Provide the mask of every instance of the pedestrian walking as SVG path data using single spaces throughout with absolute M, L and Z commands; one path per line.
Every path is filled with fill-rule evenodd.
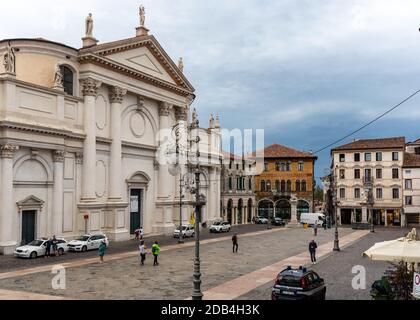
M 46 245 L 45 255 L 44 256 L 45 258 L 50 256 L 51 252 L 52 239 L 50 238 L 46 241 L 45 245 Z
M 314 236 L 317 236 L 317 231 L 318 221 L 317 219 L 314 223 L 313 228 L 314 232 Z
M 100 262 L 102 265 L 103 261 L 103 258 L 105 254 L 107 248 L 105 240 L 103 240 L 100 244 L 98 252 L 98 254 L 100 258 Z
M 53 235 L 52 241 L 51 239 L 53 251 L 55 256 L 58 256 L 58 240 L 57 240 L 55 235 Z
M 309 250 L 312 264 L 316 264 L 316 253 L 317 245 L 315 241 L 313 239 L 309 244 Z
M 141 225 L 139 229 L 140 230 L 139 234 L 140 236 L 140 240 L 143 240 L 144 233 L 144 229 Z
M 235 233 L 232 237 L 232 242 L 233 248 L 232 246 L 233 253 L 238 252 L 238 240 L 237 233 Z
M 144 241 L 145 240 L 141 240 L 139 247 L 140 255 L 140 261 L 141 265 L 144 265 L 144 262 L 146 258 L 146 247 Z
M 152 246 L 152 253 L 154 257 L 154 262 L 153 264 L 154 266 L 159 264 L 158 261 L 158 256 L 160 252 L 160 248 L 157 241 L 156 240 Z
M 140 229 L 139 228 L 134 231 L 135 235 L 135 238 L 136 240 L 140 238 Z

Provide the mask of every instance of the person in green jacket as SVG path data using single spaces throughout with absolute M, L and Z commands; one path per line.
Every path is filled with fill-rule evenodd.
M 153 256 L 154 256 L 154 262 L 153 264 L 154 266 L 159 264 L 158 261 L 158 256 L 160 252 L 160 248 L 157 241 L 155 241 L 151 248 Z
M 99 247 L 99 251 L 98 252 L 100 258 L 100 262 L 102 265 L 103 261 L 103 258 L 105 254 L 105 253 L 107 247 L 105 241 L 102 241 Z

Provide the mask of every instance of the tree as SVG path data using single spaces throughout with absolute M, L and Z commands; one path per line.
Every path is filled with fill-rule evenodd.
M 324 195 L 323 190 L 320 186 L 316 185 L 314 189 L 314 199 L 319 201 L 322 202 L 324 201 Z

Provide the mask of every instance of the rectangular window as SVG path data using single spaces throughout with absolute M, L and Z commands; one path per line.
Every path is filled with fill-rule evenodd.
M 232 169 L 232 161 L 230 161 L 229 164 L 229 169 Z
M 242 165 L 242 170 L 245 170 L 245 162 L 243 160 Z
M 299 162 L 298 165 L 298 171 L 304 171 L 304 163 L 303 162 Z
M 397 168 L 393 168 L 392 171 L 392 178 L 394 179 L 398 179 L 399 177 L 399 169 Z
M 237 162 L 236 167 L 236 169 L 239 170 L 239 164 Z
M 394 161 L 398 161 L 399 159 L 399 153 L 397 152 L 392 152 L 392 160 Z
M 339 173 L 340 175 L 340 179 L 345 179 L 345 170 L 344 169 L 340 169 Z
M 355 188 L 354 191 L 354 198 L 358 198 L 356 199 L 360 198 L 360 188 Z
M 360 179 L 360 169 L 354 169 L 354 179 Z
M 268 179 L 266 185 L 267 191 L 271 191 L 271 181 L 269 180 Z
M 405 205 L 412 205 L 412 196 L 406 196 L 405 199 Z
M 376 152 L 376 161 L 382 161 L 382 152 Z
M 365 181 L 367 181 L 368 182 L 372 180 L 371 171 L 371 169 L 366 169 L 364 170 L 365 172 L 364 171 L 365 176 L 364 177 Z
M 394 188 L 392 189 L 393 199 L 399 199 L 399 188 Z
M 354 162 L 360 162 L 360 153 L 355 153 L 354 156 Z
M 268 162 L 264 162 L 264 171 L 268 171 Z
M 345 198 L 345 188 L 340 188 L 339 191 L 340 198 Z
M 339 162 L 345 162 L 345 154 L 339 154 Z
M 275 166 L 276 171 L 280 171 L 280 164 L 281 163 L 277 162 L 276 161 Z
M 291 164 L 292 163 L 288 162 L 286 164 L 286 171 L 291 171 Z
M 378 179 L 382 179 L 382 169 L 376 169 L 376 178 Z
M 252 190 L 252 178 L 249 178 L 248 181 L 248 189 L 251 190 Z
M 228 186 L 229 190 L 232 190 L 232 177 L 229 177 L 228 182 Z
M 382 199 L 383 195 L 383 191 L 382 188 L 377 188 L 376 191 L 376 198 L 378 199 Z
M 364 156 L 365 161 L 371 161 L 371 153 L 365 153 Z
M 412 179 L 405 179 L 405 189 L 412 189 Z

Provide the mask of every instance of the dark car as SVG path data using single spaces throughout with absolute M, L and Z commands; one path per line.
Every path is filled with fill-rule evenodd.
M 281 226 L 285 226 L 285 221 L 281 218 L 277 217 L 273 219 L 272 218 L 271 223 L 272 225 Z
M 300 267 L 296 269 L 293 269 L 289 266 L 279 273 L 272 289 L 272 300 L 325 300 L 326 292 L 326 287 L 324 281 L 317 273 L 304 267 Z

